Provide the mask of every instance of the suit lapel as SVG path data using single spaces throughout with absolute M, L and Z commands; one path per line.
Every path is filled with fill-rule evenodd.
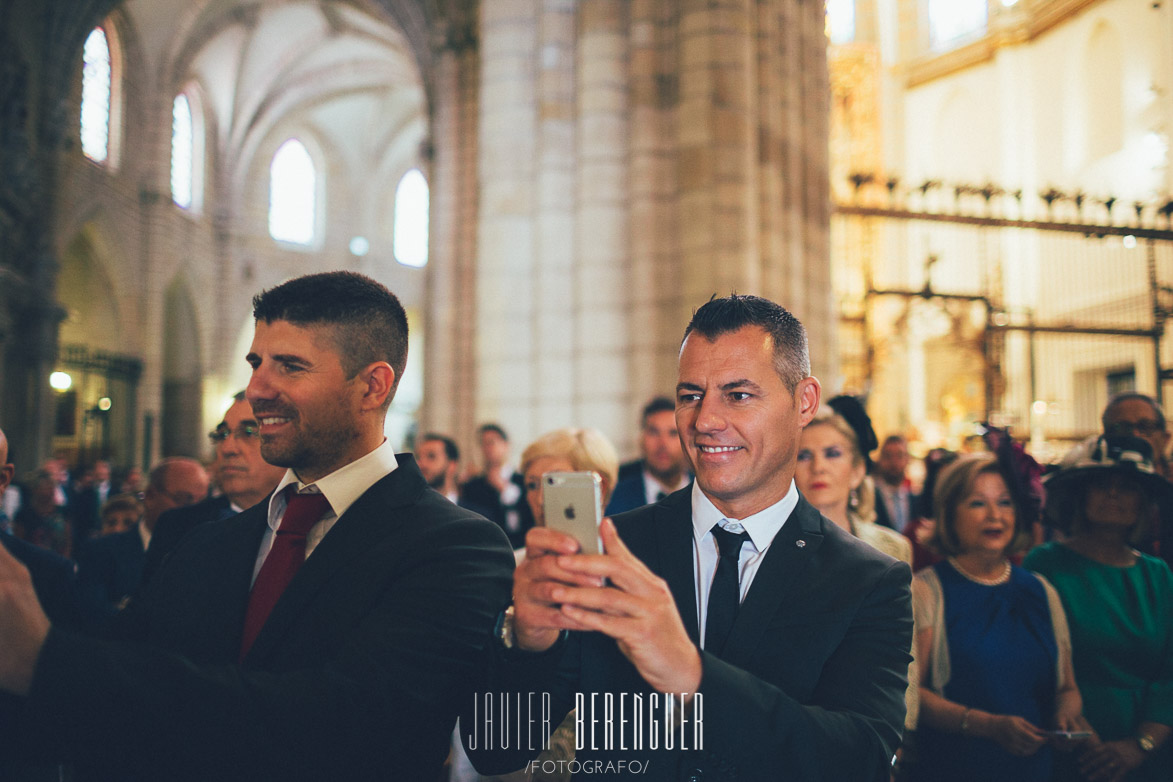
M 377 482 L 356 500 L 338 520 L 304 563 L 281 596 L 246 657 L 246 662 L 261 659 L 271 650 L 324 585 L 342 568 L 354 558 L 374 548 L 404 522 L 403 515 L 395 512 L 419 500 L 426 486 L 412 459 L 400 459 L 397 469 Z
M 199 650 L 194 657 L 209 661 L 235 661 L 238 655 L 252 576 L 261 539 L 267 526 L 267 503 L 244 512 L 235 518 L 208 530 L 208 536 L 200 535 L 196 543 L 201 549 L 198 557 L 176 557 L 173 565 L 161 568 L 156 579 L 150 583 L 158 588 L 145 591 L 143 601 L 151 606 L 148 612 L 174 613 L 174 600 L 184 604 L 189 615 L 199 617 L 199 628 L 196 634 L 190 621 L 185 621 L 183 633 L 192 633 L 179 648 Z M 208 572 L 208 563 L 214 563 L 214 572 Z M 175 590 L 180 590 L 181 598 L 176 597 Z
M 805 578 L 810 561 L 823 542 L 821 515 L 801 495 L 794 511 L 772 542 L 739 611 L 722 656 L 726 662 L 741 667 L 745 666 L 773 616 L 787 607 L 785 596 L 795 593 L 791 588 L 797 579 Z
M 691 519 L 691 490 L 680 490 L 663 502 L 655 506 L 653 522 L 656 526 L 656 550 L 657 564 L 653 569 L 663 577 L 668 584 L 690 639 L 695 643 L 699 643 L 698 617 L 694 568 L 695 553 L 693 546 L 693 533 Z

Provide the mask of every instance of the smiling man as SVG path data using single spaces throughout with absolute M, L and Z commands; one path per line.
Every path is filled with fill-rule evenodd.
M 237 393 L 223 419 L 209 435 L 215 452 L 214 480 L 222 494 L 188 507 L 167 511 L 160 516 L 151 537 L 143 568 L 142 583 L 148 583 L 165 558 L 191 530 L 202 523 L 225 519 L 255 505 L 271 493 L 285 473 L 285 468 L 269 464 L 261 455 L 259 426 L 243 391 Z
M 247 357 L 253 373 L 246 393 L 260 430 L 264 461 L 287 468 L 269 498 L 229 519 L 197 526 L 173 551 L 141 596 L 123 613 L 122 642 L 99 643 L 50 625 L 29 588 L 27 571 L 0 551 L 0 690 L 16 697 L 0 700 L 6 752 L 27 749 L 43 757 L 67 756 L 95 769 L 92 778 L 130 780 L 425 780 L 439 777 L 459 706 L 470 697 L 480 674 L 478 655 L 500 606 L 508 600 L 513 555 L 498 527 L 431 492 L 410 455 L 396 455 L 383 435 L 385 414 L 407 360 L 407 324 L 404 310 L 388 289 L 359 274 L 336 272 L 295 278 L 254 298 L 255 337 Z
M 773 302 L 753 296 L 732 296 L 702 305 L 685 331 L 678 364 L 676 418 L 683 450 L 697 477 L 691 488 L 602 524 L 605 555 L 578 555 L 574 539 L 546 527 L 527 535 L 527 558 L 514 575 L 514 605 L 500 619 L 486 692 L 522 699 L 517 719 L 530 728 L 520 745 L 542 748 L 544 729 L 578 706 L 578 753 L 568 770 L 585 778 L 633 773 L 655 780 L 701 779 L 886 780 L 903 725 L 906 676 L 912 637 L 908 566 L 873 550 L 823 517 L 798 494 L 793 482 L 799 433 L 819 409 L 820 387 L 809 371 L 805 331 L 791 314 Z M 484 774 L 521 767 L 532 755 L 507 737 L 494 736 L 481 711 L 462 715 L 461 727 L 473 761 Z M 524 693 L 548 693 L 547 719 L 526 712 Z

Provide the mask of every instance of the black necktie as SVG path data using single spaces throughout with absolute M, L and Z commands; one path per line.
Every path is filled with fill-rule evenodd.
M 747 532 L 733 533 L 717 525 L 711 530 L 717 542 L 720 553 L 708 600 L 704 650 L 713 654 L 720 655 L 736 618 L 740 603 L 739 570 L 739 560 L 742 544 L 750 539 Z

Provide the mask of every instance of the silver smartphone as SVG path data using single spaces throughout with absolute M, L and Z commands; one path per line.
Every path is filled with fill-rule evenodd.
M 598 527 L 602 518 L 601 481 L 596 472 L 581 472 L 551 472 L 543 476 L 543 509 L 546 526 L 573 536 L 580 543 L 581 553 L 596 554 L 603 552 Z

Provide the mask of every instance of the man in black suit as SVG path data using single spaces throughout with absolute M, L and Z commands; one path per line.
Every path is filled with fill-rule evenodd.
M 194 527 L 206 522 L 222 520 L 253 506 L 269 496 L 285 473 L 285 468 L 269 464 L 261 454 L 260 428 L 243 391 L 237 393 L 222 420 L 209 435 L 215 451 L 213 468 L 214 480 L 221 493 L 190 506 L 167 511 L 160 516 L 151 536 L 142 571 L 142 584 L 148 583 L 165 558 Z
M 121 608 L 129 598 L 137 592 L 143 577 L 146 553 L 158 521 L 165 511 L 190 506 L 207 497 L 210 479 L 199 461 L 185 457 L 172 457 L 163 460 L 151 471 L 143 499 L 143 516 L 140 522 L 128 531 L 104 536 L 87 541 L 80 547 L 77 556 L 80 587 L 95 614 L 112 614 Z
M 459 704 L 470 697 L 478 679 L 479 654 L 500 607 L 508 598 L 513 556 L 497 527 L 451 504 L 427 487 L 410 456 L 397 457 L 382 434 L 386 412 L 406 362 L 407 320 L 398 299 L 375 281 L 346 271 L 293 279 L 255 298 L 256 333 L 247 359 L 253 370 L 246 394 L 258 419 L 265 461 L 289 467 L 271 498 L 228 520 L 197 526 L 176 548 L 143 594 L 120 615 L 127 642 L 101 644 L 49 625 L 27 586 L 27 573 L 0 552 L 0 688 L 21 698 L 19 714 L 0 710 L 0 735 L 14 736 L 21 751 L 69 755 L 119 780 L 432 780 L 444 762 Z
M 902 435 L 890 435 L 883 440 L 875 467 L 876 500 L 875 505 L 877 513 L 876 522 L 901 533 L 914 516 L 914 511 L 918 504 L 918 497 L 911 492 L 911 484 L 907 476 L 907 470 L 910 460 L 907 441 Z
M 606 508 L 607 515 L 614 515 L 653 503 L 686 486 L 691 478 L 686 468 L 675 419 L 675 403 L 667 397 L 654 397 L 644 408 L 641 416 L 639 469 L 625 478 L 620 476 Z
M 523 545 L 527 531 L 534 526 L 534 518 L 525 499 L 524 477 L 509 464 L 509 440 L 503 428 L 495 423 L 486 423 L 478 427 L 477 433 L 481 447 L 484 472 L 466 481 L 460 488 L 460 499 L 465 506 L 476 508 L 504 530 L 512 546 L 518 548 Z
M 497 773 L 524 765 L 544 739 L 544 730 L 577 706 L 577 767 L 583 778 L 636 773 L 653 780 L 886 780 L 901 733 L 912 626 L 908 566 L 869 548 L 824 518 L 798 494 L 793 482 L 799 433 L 819 408 L 820 384 L 810 376 L 803 326 L 781 307 L 758 297 L 737 296 L 709 301 L 694 314 L 680 352 L 676 413 L 682 444 L 697 477 L 692 488 L 602 524 L 603 555 L 581 556 L 576 541 L 550 528 L 535 529 L 527 536 L 527 557 L 515 573 L 514 604 L 500 619 L 486 694 L 461 716 L 463 737 L 479 770 Z M 501 716 L 487 723 L 485 709 L 530 691 L 539 697 L 520 700 L 521 742 L 500 735 Z

